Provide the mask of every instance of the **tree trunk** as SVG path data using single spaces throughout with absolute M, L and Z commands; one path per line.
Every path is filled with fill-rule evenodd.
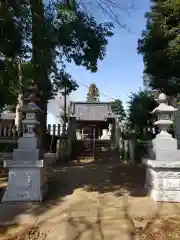
M 20 110 L 23 106 L 23 89 L 22 76 L 21 61 L 18 64 L 18 77 L 20 88 L 20 93 L 18 95 L 18 102 L 16 106 L 15 124 L 16 125 L 18 129 L 22 129 L 22 122 L 23 114 Z
M 37 87 L 37 90 L 36 94 L 39 99 L 38 99 L 36 103 L 40 107 L 41 111 L 37 116 L 37 117 L 40 122 L 40 134 L 42 146 L 43 148 L 44 144 L 43 142 L 44 140 L 44 136 L 46 131 L 47 113 L 47 102 L 46 87 L 45 87 L 48 80 L 47 70 L 45 64 L 46 54 L 47 48 L 45 34 L 45 25 L 44 12 L 44 8 L 42 0 L 30 0 L 31 11 L 32 15 L 32 47 L 33 51 L 32 51 L 33 73 L 33 79 Z

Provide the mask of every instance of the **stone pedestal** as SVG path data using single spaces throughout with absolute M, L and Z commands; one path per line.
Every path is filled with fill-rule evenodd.
M 180 153 L 178 149 L 177 148 L 177 140 L 173 138 L 172 137 L 170 134 L 161 132 L 161 133 L 157 135 L 155 139 L 152 140 L 149 144 L 148 148 L 148 152 L 150 159 L 160 161 L 176 161 L 179 159 Z
M 58 157 L 57 153 L 53 153 L 47 152 L 49 153 L 45 153 L 44 156 L 44 160 L 49 162 L 48 163 L 48 164 L 55 163 Z
M 21 161 L 8 160 L 4 161 L 4 167 L 8 167 L 9 169 L 8 182 L 8 186 L 2 200 L 2 202 L 16 201 L 42 201 L 44 196 L 47 192 L 47 179 L 46 168 L 44 165 L 44 161 L 42 160 L 36 161 L 25 161 L 27 160 Z
M 167 162 L 161 161 L 147 160 L 143 160 L 147 167 L 146 170 L 146 180 L 145 187 L 147 190 L 147 192 L 151 198 L 155 201 L 172 202 L 180 202 L 180 161 Z

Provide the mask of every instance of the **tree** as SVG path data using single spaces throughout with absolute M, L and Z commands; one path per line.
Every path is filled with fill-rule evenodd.
M 136 133 L 141 135 L 142 136 L 147 128 L 151 128 L 153 125 L 153 116 L 151 113 L 152 111 L 157 105 L 156 101 L 154 99 L 149 92 L 145 90 L 145 91 L 140 90 L 136 93 L 132 93 L 130 97 L 130 99 L 128 103 L 129 107 L 128 108 L 128 122 L 130 126 L 131 129 L 135 130 Z
M 0 111 L 1 113 L 4 109 L 6 105 L 16 104 L 17 100 L 17 93 L 14 89 L 14 86 L 16 86 L 16 83 L 17 79 L 13 78 L 16 72 L 16 66 L 12 61 L 4 60 L 3 63 L 3 67 L 0 71 L 0 107 Z M 12 71 L 9 71 L 10 70 Z
M 127 28 L 127 25 L 123 22 L 121 14 L 123 13 L 123 15 L 126 14 L 129 16 L 130 16 L 130 12 L 131 10 L 135 10 L 135 6 L 134 1 L 123 1 L 113 0 L 115 1 L 109 0 L 90 1 L 72 0 L 66 0 L 66 4 L 67 3 L 69 7 L 72 7 L 76 5 L 76 4 L 87 13 L 91 16 L 93 15 L 94 17 L 97 13 L 98 17 L 102 12 L 105 16 L 107 20 L 108 19 L 122 28 Z
M 179 16 L 180 8 L 180 1 L 158 0 L 151 0 L 152 4 L 150 10 L 146 15 L 147 22 L 146 28 L 142 33 L 141 38 L 138 42 L 138 53 L 142 54 L 145 68 L 144 67 L 144 72 L 146 75 L 146 82 L 151 88 L 156 89 L 167 94 L 168 95 L 175 96 L 179 94 L 180 82 L 180 70 L 179 66 L 180 62 L 180 47 L 179 30 L 180 14 Z
M 40 106 L 44 114 L 42 125 L 42 134 L 46 126 L 47 101 L 48 99 L 47 92 L 50 88 L 55 89 L 58 84 L 55 86 L 51 85 L 52 81 L 48 78 L 48 69 L 52 80 L 53 77 L 53 83 L 57 83 L 59 73 L 57 67 L 57 63 L 62 65 L 64 57 L 68 62 L 74 61 L 76 65 L 84 65 L 88 70 L 97 71 L 97 60 L 100 59 L 102 60 L 105 55 L 105 50 L 107 43 L 107 37 L 112 36 L 112 32 L 110 30 L 113 25 L 107 24 L 97 24 L 93 17 L 88 17 L 86 13 L 82 12 L 82 10 L 76 6 L 73 9 L 64 4 L 56 4 L 53 10 L 54 5 L 51 5 L 52 9 L 48 6 L 44 11 L 43 7 L 42 0 L 35 1 L 35 0 L 30 1 L 32 17 L 32 43 L 33 53 L 34 77 L 35 82 L 38 88 L 41 101 Z
M 94 83 L 90 84 L 90 85 L 88 89 L 87 97 L 87 101 L 95 101 L 95 102 L 99 101 L 99 95 L 100 97 L 99 93 L 99 89 L 96 87 L 95 83 Z
M 12 24 L 16 23 L 17 30 L 20 34 L 19 39 L 19 48 L 12 53 L 15 64 L 20 57 L 24 59 L 26 54 L 28 55 L 28 59 L 32 65 L 32 76 L 38 90 L 37 94 L 40 99 L 39 105 L 44 115 L 44 122 L 40 125 L 45 127 L 45 123 L 47 108 L 47 100 L 51 99 L 57 91 L 59 84 L 58 82 L 61 69 L 64 69 L 66 61 L 74 61 L 76 65 L 82 65 L 89 70 L 94 72 L 97 71 L 97 63 L 98 59 L 102 60 L 105 56 L 105 52 L 108 41 L 108 37 L 112 36 L 111 27 L 112 29 L 112 23 L 97 24 L 93 17 L 89 17 L 87 13 L 81 9 L 77 4 L 70 8 L 67 4 L 56 4 L 60 1 L 50 1 L 49 6 L 44 6 L 41 0 L 36 1 L 32 0 L 29 2 L 20 0 L 18 1 L 6 1 L 7 3 L 1 16 L 5 23 L 8 15 L 4 13 L 5 10 L 11 13 Z M 8 49 L 10 48 L 5 46 L 6 41 L 10 35 L 8 35 L 4 40 L 2 47 L 3 57 L 9 56 L 4 49 Z M 11 79 L 17 79 L 17 71 L 15 76 Z M 28 49 L 26 45 L 30 46 Z
M 29 37 L 28 30 L 29 29 L 24 22 L 24 18 L 26 14 L 24 10 L 24 4 L 22 0 L 20 5 L 20 0 L 18 1 L 1 1 L 0 6 L 0 29 L 1 33 L 0 44 L 0 82 L 1 86 L 0 91 L 0 111 L 2 111 L 7 104 L 9 105 L 17 103 L 17 98 L 19 89 L 18 76 L 18 68 L 17 64 L 19 56 L 25 57 L 28 48 L 27 43 L 28 35 Z
M 113 113 L 117 115 L 120 121 L 123 121 L 124 120 L 126 116 L 126 112 L 125 111 L 121 100 L 119 99 L 114 100 L 111 104 L 111 106 Z
M 70 75 L 65 72 L 61 71 L 60 74 L 59 78 L 60 78 L 57 84 L 56 85 L 58 89 L 62 90 L 61 94 L 64 96 L 64 108 L 63 121 L 64 119 L 63 128 L 63 134 L 65 134 L 65 129 L 67 121 L 67 96 L 73 91 L 77 90 L 79 86 L 78 86 L 77 82 L 72 79 Z
M 59 74 L 57 64 L 64 65 L 64 60 L 73 61 L 78 65 L 82 65 L 92 71 L 97 71 L 97 59 L 103 60 L 105 53 L 108 37 L 112 36 L 111 30 L 113 26 L 112 23 L 97 24 L 94 18 L 86 10 L 83 6 L 82 2 L 74 1 L 65 1 L 63 4 L 58 1 L 46 1 L 46 6 L 44 6 L 41 0 L 28 2 L 24 0 L 10 1 L 1 2 L 0 9 L 0 14 L 1 20 L 0 27 L 3 33 L 3 38 L 1 38 L 1 48 L 0 50 L 3 54 L 3 58 L 11 55 L 17 64 L 18 58 L 26 59 L 27 57 L 34 64 L 33 73 L 34 76 L 38 67 L 42 69 L 45 63 L 46 67 L 43 74 L 47 75 L 48 73 L 48 78 L 45 83 L 42 75 L 39 70 L 39 78 L 37 84 L 40 89 L 41 83 L 46 84 L 46 89 L 50 90 L 48 95 L 53 96 L 55 87 L 50 85 Z M 120 9 L 120 5 L 109 1 L 104 2 L 100 1 L 97 6 L 114 21 L 118 22 L 117 15 L 113 14 L 113 10 L 116 8 Z M 34 43 L 31 50 L 31 40 L 37 45 L 41 38 L 42 45 L 36 48 L 40 51 L 35 54 L 35 50 Z M 35 55 L 40 59 L 41 57 L 41 66 L 39 66 L 34 58 Z M 39 90 L 44 96 L 45 92 L 44 89 Z M 46 48 L 45 53 L 43 53 L 43 48 Z M 47 81 L 49 78 L 52 81 Z M 19 85 L 17 89 L 19 92 Z M 45 73 L 47 67 L 47 73 Z

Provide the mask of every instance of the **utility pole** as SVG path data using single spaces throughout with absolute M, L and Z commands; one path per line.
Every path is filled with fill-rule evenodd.
M 67 87 L 65 83 L 64 90 L 64 116 L 63 131 L 63 135 L 65 135 L 66 127 L 66 121 L 67 115 L 66 117 L 67 113 L 67 109 L 66 111 L 67 107 L 67 96 L 66 98 L 67 94 Z

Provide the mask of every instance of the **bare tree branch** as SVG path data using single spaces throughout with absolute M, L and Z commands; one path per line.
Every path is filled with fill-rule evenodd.
M 134 0 L 125 0 L 127 1 L 121 0 L 88 0 L 90 1 L 84 0 L 49 0 L 49 4 L 50 4 L 55 6 L 55 2 L 67 4 L 69 7 L 74 4 L 72 3 L 75 1 L 78 7 L 82 8 L 86 13 L 88 16 L 92 17 L 92 16 L 96 17 L 94 13 L 94 10 L 98 10 L 109 18 L 109 20 L 117 24 L 122 28 L 126 28 L 127 30 L 127 26 L 121 19 L 123 13 L 127 14 L 130 18 L 131 14 L 131 10 L 132 11 L 136 9 L 135 7 Z M 93 6 L 93 10 L 92 12 L 90 8 Z
M 131 11 L 136 9 L 134 5 L 134 0 L 132 0 L 128 5 L 127 0 L 126 5 L 128 6 L 123 6 L 120 2 L 119 4 L 119 0 L 102 0 L 90 1 L 90 3 L 85 3 L 85 1 L 83 0 L 79 0 L 79 3 L 86 7 L 86 10 L 87 12 L 91 12 L 87 10 L 88 9 L 88 5 L 94 5 L 94 9 L 96 6 L 104 15 L 108 16 L 109 19 L 123 28 L 127 28 L 127 25 L 122 23 L 121 17 L 121 13 L 126 13 L 130 18 L 131 14 Z M 122 2 L 123 4 L 123 1 Z

